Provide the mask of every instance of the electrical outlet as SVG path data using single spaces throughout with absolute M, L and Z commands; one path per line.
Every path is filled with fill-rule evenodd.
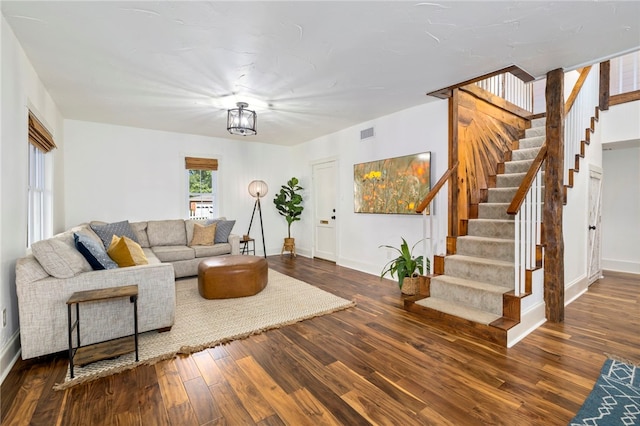
M 6 327 L 7 323 L 6 313 L 6 309 L 5 307 L 2 311 L 2 326 L 3 328 Z

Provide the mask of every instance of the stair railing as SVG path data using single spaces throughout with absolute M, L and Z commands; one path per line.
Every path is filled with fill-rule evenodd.
M 544 184 L 542 177 L 542 167 L 547 156 L 547 147 L 545 142 L 527 173 L 508 208 L 507 213 L 514 216 L 514 263 L 515 273 L 514 292 L 516 296 L 526 293 L 526 271 L 537 268 L 538 258 L 537 248 L 542 242 L 542 191 Z M 591 128 L 591 118 L 595 108 L 599 102 L 599 79 L 598 64 L 581 70 L 580 75 L 570 95 L 565 103 L 564 146 L 565 157 L 564 178 L 566 183 L 569 179 L 570 169 L 574 168 L 578 157 L 581 153 L 581 144 L 585 130 Z
M 532 82 L 526 82 L 517 77 L 509 72 L 491 76 L 482 80 L 475 82 L 476 85 L 489 92 L 527 111 L 533 111 L 533 86 Z
M 581 155 L 583 156 L 581 143 L 585 138 L 585 129 L 591 129 L 591 117 L 594 116 L 595 109 L 599 103 L 599 63 L 592 66 L 583 68 L 575 85 L 565 104 L 564 141 L 564 180 L 565 184 L 573 185 L 570 179 L 570 170 L 580 168 L 576 163 Z
M 447 185 L 449 180 L 457 169 L 459 163 L 457 160 L 442 176 L 421 202 L 416 209 L 416 213 L 422 214 L 423 218 L 423 241 L 424 263 L 424 273 L 427 274 L 427 260 L 429 260 L 430 265 L 434 265 L 434 256 L 441 245 L 444 245 L 444 238 L 439 238 L 437 242 L 434 236 L 434 223 L 439 223 L 440 218 L 447 218 L 447 212 L 445 211 L 436 215 L 436 204 L 444 206 L 448 206 L 448 200 L 447 191 L 440 192 L 441 189 Z
M 547 155 L 547 147 L 545 142 L 539 151 L 508 208 L 507 213 L 514 216 L 514 265 L 515 271 L 514 294 L 518 297 L 526 292 L 526 271 L 534 269 L 537 264 L 537 246 L 541 243 L 542 231 L 542 190 L 544 183 L 542 176 L 542 167 Z

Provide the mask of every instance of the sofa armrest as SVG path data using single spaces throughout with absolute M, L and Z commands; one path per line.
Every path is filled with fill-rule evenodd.
M 169 327 L 174 323 L 176 301 L 174 271 L 172 264 L 161 263 L 114 269 L 86 272 L 67 279 L 61 279 L 50 277 L 28 283 L 21 283 L 16 286 L 18 300 L 22 354 L 23 359 L 35 357 L 68 349 L 68 336 L 67 299 L 76 291 L 137 284 L 139 293 L 138 300 L 138 318 L 139 332 Z M 81 308 L 81 338 L 83 345 L 129 335 L 133 333 L 133 322 L 131 318 L 131 303 L 126 298 L 112 301 L 107 301 L 84 304 Z
M 239 255 L 240 253 L 240 245 L 239 247 L 240 236 L 235 234 L 230 234 L 228 240 L 228 241 L 231 245 L 231 254 L 234 255 Z

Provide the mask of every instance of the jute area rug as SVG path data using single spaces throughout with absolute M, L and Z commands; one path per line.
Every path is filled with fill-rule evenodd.
M 640 366 L 617 358 L 613 357 L 606 360 L 592 391 L 575 417 L 570 421 L 569 426 L 602 426 L 625 425 L 640 425 Z
M 197 287 L 197 278 L 176 281 L 176 290 L 177 302 L 175 323 L 169 332 L 159 333 L 155 331 L 139 334 L 139 361 L 135 362 L 135 353 L 126 354 L 117 358 L 96 362 L 82 367 L 74 366 L 74 378 L 70 379 L 68 371 L 64 382 L 55 385 L 54 389 L 59 390 L 129 369 L 142 364 L 150 364 L 182 354 L 188 354 L 263 332 L 269 330 L 355 306 L 354 302 L 339 297 L 313 286 L 270 269 L 266 289 L 254 296 L 240 298 L 217 300 L 206 300 L 199 295 Z

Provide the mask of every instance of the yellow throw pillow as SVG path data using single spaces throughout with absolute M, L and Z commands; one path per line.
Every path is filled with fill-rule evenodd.
M 193 237 L 189 245 L 191 246 L 198 245 L 204 245 L 209 246 L 214 245 L 214 241 L 216 230 L 216 223 L 206 226 L 200 225 L 202 224 L 194 223 Z
M 148 264 L 148 261 L 140 245 L 126 236 L 119 237 L 113 234 L 111 243 L 106 253 L 117 263 L 119 267 L 124 267 Z

